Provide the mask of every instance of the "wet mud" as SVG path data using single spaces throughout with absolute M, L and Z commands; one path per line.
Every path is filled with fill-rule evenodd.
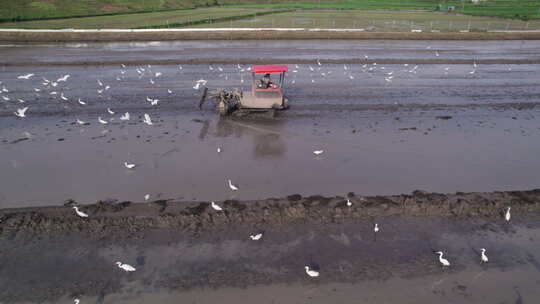
M 90 216 L 80 219 L 71 208 L 77 202 L 69 201 L 62 206 L 0 210 L 0 282 L 2 303 L 72 303 L 76 297 L 87 303 L 174 303 L 178 302 L 211 303 L 219 297 L 223 303 L 233 303 L 254 292 L 270 293 L 260 303 L 290 302 L 294 300 L 321 303 L 338 299 L 343 303 L 352 303 L 359 297 L 369 302 L 378 302 L 373 297 L 396 301 L 403 293 L 403 287 L 419 288 L 407 303 L 453 302 L 472 303 L 481 299 L 515 299 L 514 294 L 488 292 L 490 284 L 497 284 L 502 291 L 517 289 L 527 300 L 535 297 L 537 287 L 529 278 L 540 272 L 537 235 L 539 230 L 540 190 L 506 192 L 439 194 L 416 191 L 410 195 L 366 197 L 349 193 L 352 206 L 347 206 L 345 197 L 332 197 L 291 195 L 287 198 L 245 202 L 232 201 L 218 202 L 224 211 L 216 211 L 206 202 L 179 202 L 155 201 L 146 203 L 106 202 L 78 206 Z M 442 249 L 453 264 L 448 270 L 441 267 L 434 252 Z M 486 266 L 479 263 L 479 250 L 487 247 L 491 262 Z M 321 272 L 320 278 L 309 278 L 304 271 L 305 264 Z M 115 265 L 116 260 L 136 267 L 133 273 L 124 272 Z M 507 206 L 512 206 L 512 220 L 508 223 L 501 216 Z M 264 235 L 258 242 L 248 237 L 258 233 Z M 397 289 L 387 294 L 384 290 L 391 286 Z M 378 223 L 380 232 L 373 232 L 374 223 Z
M 88 233 L 90 238 L 99 238 L 114 231 L 130 234 L 146 230 L 166 228 L 193 234 L 222 229 L 230 226 L 273 227 L 297 223 L 324 224 L 340 223 L 346 220 L 360 219 L 365 220 L 390 216 L 430 216 L 460 218 L 482 217 L 495 218 L 502 218 L 507 207 L 511 207 L 515 213 L 535 213 L 540 211 L 540 189 L 526 191 L 515 191 L 480 193 L 462 193 L 448 194 L 430 193 L 418 190 L 409 195 L 383 196 L 363 196 L 350 193 L 345 197 L 303 196 L 296 194 L 283 199 L 272 199 L 253 201 L 226 200 L 218 203 L 222 206 L 223 211 L 217 211 L 212 208 L 210 202 L 177 202 L 165 200 L 158 200 L 147 203 L 139 203 L 111 201 L 100 201 L 94 204 L 80 205 L 72 200 L 67 201 L 64 206 L 32 208 L 12 208 L 0 210 L 0 232 L 3 238 L 11 238 L 20 233 L 26 234 L 82 232 Z M 78 219 L 71 207 L 78 206 L 80 210 L 88 214 L 88 218 Z M 351 201 L 352 206 L 347 206 L 347 198 Z

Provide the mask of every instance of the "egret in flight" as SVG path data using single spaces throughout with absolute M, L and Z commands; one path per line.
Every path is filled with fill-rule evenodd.
M 252 240 L 256 241 L 261 239 L 262 237 L 262 233 L 261 233 L 254 235 L 250 235 L 251 240 Z
M 31 78 L 31 77 L 35 75 L 32 73 L 29 74 L 23 75 L 18 76 L 17 79 L 23 79 L 27 80 Z
M 21 109 L 17 109 L 17 111 L 13 113 L 18 117 L 23 118 L 27 116 L 25 114 L 28 109 L 28 107 L 25 107 Z

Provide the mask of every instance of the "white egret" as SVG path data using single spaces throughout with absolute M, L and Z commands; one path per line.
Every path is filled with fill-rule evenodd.
M 151 101 L 151 105 L 153 106 L 158 104 L 159 100 L 160 99 L 155 99 Z
M 163 74 L 160 72 L 156 72 L 155 74 L 155 78 L 157 78 L 161 76 Z
M 62 77 L 58 79 L 57 78 L 57 82 L 63 82 L 67 81 L 70 76 L 68 73 L 67 75 L 65 75 Z
M 28 107 L 25 107 L 21 109 L 17 109 L 17 111 L 13 113 L 18 117 L 23 118 L 27 116 L 25 114 L 28 109 Z
M 510 211 L 511 207 L 508 207 L 505 214 L 505 219 L 508 223 L 510 220 L 511 216 Z
M 68 98 L 65 97 L 62 91 L 60 97 L 60 98 L 65 101 L 69 100 L 68 99 Z
M 20 102 L 18 103 L 25 103 L 25 100 L 21 99 L 16 99 Z
M 8 93 L 9 91 L 4 85 L 2 88 L 2 92 Z
M 129 120 L 130 118 L 130 114 L 127 112 L 123 114 L 120 118 L 120 120 L 125 121 Z
M 104 90 L 102 89 L 100 90 L 99 88 L 97 91 L 98 94 L 102 94 Z
M 236 186 L 232 184 L 231 180 L 229 178 L 228 182 L 229 188 L 234 191 L 237 191 L 238 190 L 238 186 L 237 188 Z
M 261 233 L 254 235 L 250 235 L 251 240 L 252 240 L 256 241 L 261 239 L 263 234 Z
M 76 124 L 82 125 L 87 124 L 85 122 L 77 118 L 76 122 L 78 123 Z
M 100 117 L 98 117 L 98 121 L 102 124 L 108 124 L 108 122 L 104 120 Z
M 116 114 L 114 113 L 116 112 L 114 112 L 109 108 L 107 108 L 107 112 L 112 115 Z
M 220 153 L 221 152 L 221 148 L 219 146 L 217 149 L 217 153 Z
M 149 200 L 150 199 L 150 195 L 148 194 L 147 193 L 144 197 L 145 201 Z
M 481 248 L 481 261 L 482 263 L 486 263 L 488 262 L 488 258 L 486 254 L 485 255 L 486 250 L 485 248 Z
M 313 154 L 318 155 L 322 155 L 320 154 L 324 153 L 324 150 L 315 150 L 314 149 Z
M 347 65 L 344 64 L 343 68 L 344 66 L 344 70 L 348 70 L 348 69 Z
M 104 90 L 106 91 L 110 89 L 110 86 L 108 85 L 106 86 L 105 86 Z
M 150 83 L 153 84 L 155 83 L 153 79 L 150 79 Z
M 137 270 L 132 266 L 128 264 L 123 264 L 120 262 L 116 262 L 116 265 L 119 265 L 117 266 L 127 272 L 132 272 Z
M 352 203 L 348 197 L 347 199 L 347 204 L 346 202 L 347 206 L 351 207 L 349 206 L 352 206 Z
M 17 79 L 23 79 L 27 80 L 31 78 L 31 77 L 35 75 L 32 73 L 29 74 L 23 75 L 18 76 Z
M 319 67 L 320 66 L 322 65 L 319 59 L 317 59 L 317 63 Z
M 198 81 L 197 79 L 195 86 L 193 88 L 195 89 L 199 89 L 202 84 L 202 86 L 206 85 L 207 81 L 208 80 L 200 79 Z
M 311 277 L 319 277 L 320 273 L 317 271 L 310 269 L 310 267 L 309 266 L 305 266 L 305 270 L 306 274 L 310 276 Z
M 144 120 L 142 121 L 148 125 L 153 125 L 153 124 L 149 115 L 145 113 L 144 116 Z
M 132 163 L 124 162 L 124 166 L 129 169 L 132 169 L 136 167 L 137 165 Z
M 221 207 L 213 201 L 211 202 L 211 206 L 214 210 L 218 211 L 222 211 L 223 210 L 222 207 Z
M 435 253 L 438 254 L 439 254 L 439 262 L 444 266 L 450 266 L 450 262 L 447 259 L 443 258 L 443 253 L 442 251 L 439 251 Z
M 86 102 L 82 101 L 79 97 L 78 102 L 78 103 L 82 105 L 86 105 Z
M 8 101 L 10 100 L 10 98 L 6 96 L 2 96 L 3 100 Z
M 379 232 L 379 228 L 377 223 L 375 223 L 374 227 L 374 231 L 375 233 Z
M 74 300 L 74 304 L 79 304 L 80 302 L 81 301 L 77 298 L 75 299 Z
M 168 94 L 172 94 L 173 92 L 169 89 L 167 89 Z
M 73 206 L 73 208 L 78 216 L 84 218 L 88 217 L 88 214 L 85 213 L 81 211 L 80 212 L 77 206 Z
M 99 86 L 103 86 L 103 83 L 99 80 L 101 79 L 97 79 L 97 82 Z
M 36 92 L 40 92 L 42 90 L 38 88 L 34 88 L 35 93 Z

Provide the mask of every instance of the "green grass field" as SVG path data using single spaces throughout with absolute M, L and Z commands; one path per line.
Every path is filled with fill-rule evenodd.
M 435 10 L 440 4 L 444 10 L 447 6 L 454 6 L 457 12 L 465 14 L 481 16 L 493 16 L 526 20 L 540 18 L 540 0 L 484 0 L 477 4 L 473 4 L 470 0 L 0 0 L 0 20 L 6 21 L 81 16 L 111 14 L 124 14 L 132 12 L 150 12 L 158 10 L 186 9 L 195 7 L 220 6 L 251 8 L 270 8 L 337 9 L 354 9 L 373 10 L 377 9 L 394 10 Z
M 168 11 L 149 13 L 89 17 L 28 21 L 0 23 L 1 28 L 43 29 L 63 29 L 67 28 L 82 29 L 98 29 L 107 28 L 111 29 L 130 28 L 144 28 L 173 26 L 190 22 L 198 22 L 205 21 L 209 19 L 215 19 L 231 17 L 243 16 L 256 13 L 266 12 L 266 10 L 260 9 L 230 8 L 200 8 L 202 9 Z
M 236 7 L 257 8 L 257 7 L 276 8 L 280 7 L 310 9 L 342 9 L 385 10 L 435 10 L 439 9 L 446 10 L 449 6 L 453 6 L 456 12 L 464 14 L 480 16 L 494 16 L 503 18 L 507 18 L 527 20 L 540 18 L 540 0 L 486 0 L 482 1 L 477 4 L 473 4 L 470 0 L 448 0 L 444 1 L 430 0 L 353 0 L 331 1 L 326 0 L 305 2 L 301 1 L 285 1 L 281 3 L 274 2 L 262 4 L 253 3 L 253 0 L 224 0 L 227 1 L 241 1 L 242 4 L 231 5 Z
M 292 28 L 356 28 L 371 29 L 381 31 L 407 31 L 416 30 L 429 31 L 433 30 L 446 31 L 461 31 L 465 30 L 474 31 L 501 30 L 540 30 L 540 20 L 522 21 L 488 17 L 473 16 L 435 12 L 395 11 L 391 12 L 380 10 L 371 11 L 361 10 L 298 10 L 296 11 L 255 17 L 210 24 L 200 24 L 189 27 L 210 27 L 267 28 L 271 27 Z

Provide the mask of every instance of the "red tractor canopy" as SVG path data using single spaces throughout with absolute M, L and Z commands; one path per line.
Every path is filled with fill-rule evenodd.
M 256 73 L 257 74 L 270 74 L 287 72 L 288 70 L 288 66 L 286 65 L 254 65 L 252 68 L 252 72 Z

